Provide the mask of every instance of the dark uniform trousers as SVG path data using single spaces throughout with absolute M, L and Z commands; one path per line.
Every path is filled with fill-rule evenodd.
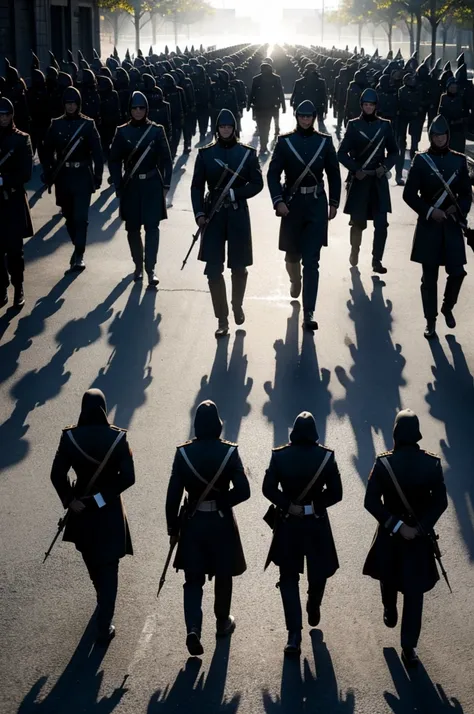
M 108 561 L 97 561 L 93 554 L 82 553 L 82 556 L 97 594 L 98 614 L 98 626 L 99 632 L 107 633 L 109 627 L 112 622 L 114 613 L 118 586 L 118 581 L 119 559 Z
M 204 274 L 207 276 L 209 288 L 213 305 L 215 317 L 219 320 L 225 320 L 229 314 L 225 281 L 223 274 L 224 270 L 224 263 L 213 263 L 207 262 L 205 268 Z M 237 308 L 241 308 L 245 293 L 248 275 L 247 267 L 231 268 L 232 292 L 232 305 Z
M 432 320 L 436 319 L 438 312 L 438 284 L 439 266 L 425 263 L 422 263 L 421 294 L 425 320 Z M 458 299 L 462 283 L 467 274 L 464 269 L 463 265 L 456 265 L 454 266 L 446 265 L 447 280 L 444 295 L 444 305 L 448 310 L 452 310 L 456 304 Z
M 403 613 L 401 627 L 401 645 L 403 649 L 416 648 L 421 630 L 424 594 L 421 592 L 410 593 L 404 594 Z M 382 600 L 384 607 L 391 608 L 396 608 L 398 592 L 388 584 L 381 582 L 381 588 Z
M 287 630 L 290 632 L 298 632 L 303 628 L 301 602 L 299 588 L 299 571 L 284 567 L 280 567 L 280 578 L 278 586 L 280 590 L 284 611 Z M 321 606 L 327 580 L 320 576 L 319 569 L 315 569 L 311 558 L 306 558 L 308 585 L 308 602 L 317 607 Z
M 197 106 L 197 120 L 199 128 L 199 132 L 201 136 L 207 134 L 209 123 L 210 114 L 207 106 Z
M 192 139 L 195 133 L 197 117 L 196 112 L 188 112 L 185 117 L 183 131 L 183 135 L 185 147 L 191 146 Z
M 87 192 L 75 193 L 68 191 L 67 193 L 61 194 L 60 203 L 63 215 L 66 221 L 66 226 L 68 233 L 75 248 L 77 256 L 82 256 L 85 252 L 87 236 L 88 220 L 89 209 L 91 201 L 91 193 Z
M 285 261 L 291 264 L 295 264 L 301 261 L 303 266 L 303 288 L 302 292 L 303 308 L 304 312 L 314 312 L 316 303 L 319 285 L 319 265 L 321 249 L 321 245 L 311 240 L 302 241 L 302 254 L 285 252 Z
M 374 260 L 382 261 L 388 233 L 388 226 L 387 213 L 375 213 L 373 217 L 374 231 L 372 254 Z M 350 238 L 351 247 L 359 249 L 362 241 L 362 233 L 367 227 L 367 221 L 363 221 L 351 220 L 350 225 L 351 225 Z
M 24 265 L 23 239 L 0 234 L 0 289 L 5 290 L 9 287 L 10 279 L 13 287 L 20 287 L 23 283 Z
M 202 614 L 202 605 L 203 589 L 206 577 L 204 573 L 196 573 L 185 570 L 184 597 L 184 613 L 187 632 L 194 631 L 201 633 L 203 615 Z M 219 622 L 225 622 L 230 614 L 232 595 L 233 580 L 231 575 L 227 576 L 215 576 L 215 590 L 214 611 L 216 618 Z
M 402 177 L 402 173 L 405 161 L 405 156 L 407 144 L 407 131 L 409 131 L 411 138 L 410 155 L 412 159 L 418 150 L 418 146 L 421 138 L 424 119 L 424 116 L 420 116 L 410 119 L 411 118 L 401 116 L 398 120 L 397 133 L 397 141 L 399 149 L 399 155 L 396 164 L 396 175 L 397 179 Z
M 255 110 L 255 116 L 257 127 L 260 139 L 260 145 L 261 149 L 265 149 L 268 143 L 271 123 L 275 110 L 271 109 L 269 110 Z
M 138 270 L 142 269 L 143 265 L 143 257 L 144 255 L 145 271 L 149 274 L 153 272 L 156 264 L 159 245 L 159 227 L 155 225 L 149 226 L 145 223 L 145 246 L 143 251 L 143 244 L 140 226 L 136 227 L 126 221 L 127 237 L 133 262 Z

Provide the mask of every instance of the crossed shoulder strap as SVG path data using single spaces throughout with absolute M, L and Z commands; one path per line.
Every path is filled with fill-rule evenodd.
M 179 451 L 190 470 L 200 481 L 206 484 L 206 487 L 199 498 L 197 503 L 195 506 L 191 516 L 195 513 L 201 503 L 206 500 L 207 497 L 211 490 L 215 488 L 215 485 L 225 468 L 236 447 L 234 446 L 230 446 L 218 470 L 212 479 L 208 483 L 197 471 L 187 455 L 184 447 L 180 447 Z

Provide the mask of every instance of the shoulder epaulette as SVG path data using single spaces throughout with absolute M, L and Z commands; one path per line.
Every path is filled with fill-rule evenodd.
M 329 452 L 334 453 L 334 449 L 332 449 L 326 446 L 325 445 L 318 442 L 318 446 L 324 450 Z
M 393 451 L 391 450 L 389 451 L 383 452 L 379 454 L 378 454 L 376 458 L 379 459 L 383 457 L 387 457 L 392 455 L 393 453 Z
M 189 440 L 181 444 L 176 447 L 177 449 L 178 450 L 184 447 L 193 443 L 193 440 Z
M 287 444 L 276 447 L 273 448 L 272 451 L 275 452 L 289 448 L 291 445 L 292 444 L 288 443 Z
M 293 129 L 292 131 L 282 134 L 280 134 L 278 138 L 281 139 L 291 136 L 296 132 Z
M 441 460 L 439 459 L 441 458 L 439 454 L 435 454 L 435 453 L 424 450 L 424 453 L 428 456 L 433 458 L 437 460 Z
M 70 425 L 65 427 L 61 430 L 64 432 L 66 432 L 72 429 L 76 428 L 77 425 Z
M 317 130 L 315 133 L 320 136 L 324 137 L 325 138 L 331 138 L 332 140 L 332 136 L 328 133 Z
M 227 445 L 232 446 L 237 448 L 239 444 L 235 443 L 225 440 L 221 440 L 222 442 L 223 443 Z
M 257 151 L 256 147 L 240 142 L 238 143 L 246 149 L 250 149 L 254 151 L 255 152 Z
M 118 130 L 123 129 L 128 126 L 128 122 L 127 122 L 123 123 L 124 124 L 118 126 L 117 129 Z
M 124 428 L 119 427 L 115 425 L 110 425 L 110 428 L 114 430 L 119 432 L 123 432 L 127 433 L 128 430 Z
M 216 143 L 217 142 L 213 141 L 212 142 L 202 147 L 200 147 L 198 151 L 201 152 L 210 148 L 216 145 Z
M 464 153 L 459 152 L 452 149 L 450 149 L 450 151 L 451 153 L 464 159 L 466 158 Z

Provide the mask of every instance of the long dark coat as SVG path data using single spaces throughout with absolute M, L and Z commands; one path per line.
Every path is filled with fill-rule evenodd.
M 133 554 L 130 532 L 121 493 L 135 483 L 135 474 L 132 454 L 125 435 L 118 443 L 107 464 L 93 486 L 92 494 L 101 493 L 106 505 L 99 509 L 93 498 L 86 499 L 87 507 L 81 514 L 70 513 L 64 533 L 63 541 L 73 542 L 78 550 L 85 554 L 93 555 L 95 560 L 105 562 Z M 105 424 L 101 425 L 73 427 L 64 430 L 52 465 L 51 480 L 65 509 L 74 498 L 80 498 L 84 493 L 91 478 L 121 430 L 117 427 Z M 67 430 L 71 430 L 75 440 L 84 452 L 95 461 L 92 461 L 80 452 L 67 435 Z M 73 486 L 68 475 L 72 468 L 78 478 Z
M 213 217 L 206 228 L 201 242 L 199 260 L 216 264 L 225 263 L 225 245 L 227 241 L 227 262 L 229 269 L 252 265 L 253 259 L 250 217 L 247 200 L 256 195 L 263 189 L 263 178 L 255 149 L 237 141 L 227 147 L 223 142 L 217 141 L 199 150 L 195 165 L 191 188 L 191 196 L 193 208 L 196 219 L 203 215 L 208 216 L 220 195 L 220 190 L 214 190 L 221 177 L 224 170 L 215 160 L 221 161 L 236 172 L 246 152 L 250 153 L 239 173 L 241 177 L 236 179 L 232 186 L 235 196 L 236 210 L 232 204 L 223 206 Z M 223 189 L 233 176 L 229 171 L 219 189 Z M 209 191 L 206 196 L 206 183 Z
M 428 213 L 444 190 L 440 180 L 419 153 L 415 157 L 409 172 L 403 194 L 404 201 L 419 215 L 413 240 L 411 261 L 433 265 L 444 265 L 457 266 L 466 264 L 465 242 L 461 227 L 451 218 L 440 224 L 428 217 Z M 456 177 L 450 186 L 465 217 L 469 212 L 472 200 L 472 191 L 465 156 L 450 150 L 443 154 L 435 154 L 429 151 L 427 152 L 447 182 L 456 171 Z M 448 196 L 440 207 L 446 210 L 453 202 Z
M 450 131 L 450 149 L 463 153 L 465 152 L 467 121 L 469 114 L 465 99 L 460 92 L 455 97 L 445 92 L 441 97 L 439 107 L 439 114 L 445 117 L 448 123 Z
M 319 115 L 327 112 L 327 106 L 328 102 L 326 84 L 325 80 L 318 74 L 313 73 L 309 76 L 306 76 L 296 81 L 293 90 L 290 100 L 290 105 L 296 109 L 303 100 L 311 100 L 313 103 Z
M 355 178 L 355 173 L 362 168 L 383 136 L 384 140 L 379 149 L 365 168 L 372 171 L 383 164 L 388 172 L 395 164 L 398 154 L 398 149 L 390 121 L 378 118 L 374 121 L 366 121 L 363 117 L 349 121 L 345 135 L 340 145 L 337 155 L 340 163 L 348 169 L 349 173 L 347 181 L 347 196 L 344 208 L 344 213 L 349 214 L 353 221 L 362 221 L 372 220 L 375 214 L 391 212 L 390 190 L 387 177 L 366 176 L 362 181 Z M 367 150 L 368 141 L 373 138 L 380 128 L 380 133 L 371 147 Z
M 168 141 L 163 127 L 150 121 L 137 126 L 130 122 L 118 128 L 112 143 L 109 160 L 109 167 L 114 185 L 120 193 L 120 215 L 129 227 L 157 226 L 160 221 L 167 218 L 167 214 L 164 190 L 170 187 L 172 168 L 172 161 Z M 125 166 L 128 174 L 127 162 L 134 148 L 151 124 L 152 128 L 131 160 L 132 168 L 152 142 L 152 147 L 140 165 L 133 178 L 125 185 L 123 181 L 122 166 Z M 153 173 L 148 179 L 141 180 L 138 175 Z
M 416 445 L 399 448 L 378 457 L 369 478 L 365 499 L 365 507 L 377 520 L 379 524 L 363 569 L 364 574 L 388 584 L 402 593 L 430 591 L 439 579 L 437 568 L 431 544 L 427 537 L 420 536 L 408 542 L 398 534 L 392 535 L 393 530 L 400 519 L 409 525 L 415 526 L 404 507 L 387 470 L 380 460 L 381 456 L 386 456 L 408 501 L 424 531 L 430 532 L 448 505 L 442 469 L 439 458 L 421 449 Z
M 310 168 L 320 185 L 317 197 L 313 194 L 296 193 L 289 206 L 290 212 L 288 216 L 281 219 L 279 238 L 279 249 L 286 252 L 301 253 L 301 245 L 309 238 L 323 246 L 327 245 L 328 211 L 328 201 L 324 188 L 324 172 L 326 172 L 329 189 L 329 204 L 338 208 L 341 190 L 341 179 L 339 166 L 332 140 L 329 136 L 316 131 L 307 135 L 296 130 L 278 138 L 268 170 L 267 180 L 274 208 L 279 201 L 288 201 L 292 187 L 316 153 L 322 141 L 326 140 L 325 145 L 317 159 Z M 308 173 L 300 186 L 315 186 L 316 180 Z M 305 163 L 300 162 L 288 145 L 289 140 Z M 285 183 L 281 184 L 281 176 L 285 173 Z
M 182 524 L 178 548 L 174 564 L 175 568 L 200 574 L 204 573 L 211 577 L 215 575 L 240 575 L 247 569 L 237 524 L 232 508 L 250 497 L 250 489 L 240 457 L 236 448 L 214 487 L 205 500 L 216 500 L 219 510 L 211 512 L 197 512 L 191 517 L 187 517 Z M 169 535 L 174 534 L 178 527 L 178 515 L 184 491 L 186 491 L 188 506 L 188 513 L 192 514 L 193 509 L 205 487 L 204 483 L 192 472 L 178 449 L 175 456 L 166 499 L 166 515 Z M 189 459 L 200 475 L 206 482 L 210 482 L 217 472 L 229 448 L 236 445 L 217 439 L 197 439 L 182 445 Z
M 263 484 L 263 495 L 280 509 L 281 515 L 278 520 L 269 553 L 268 560 L 287 570 L 296 570 L 303 574 L 305 557 L 312 562 L 322 578 L 332 577 L 340 565 L 338 560 L 327 509 L 342 500 L 342 485 L 338 467 L 333 453 L 317 481 L 300 505 L 313 505 L 316 515 L 301 517 L 287 515 L 290 504 L 297 499 L 307 484 L 311 481 L 329 450 L 324 446 L 317 444 L 288 444 L 273 451 L 269 467 L 266 472 Z
M 0 160 L 12 151 L 11 156 L 0 166 L 0 173 L 3 179 L 3 185 L 0 189 L 0 237 L 4 235 L 10 239 L 22 239 L 32 236 L 34 232 L 26 193 L 23 185 L 31 179 L 33 157 L 30 137 L 12 126 L 11 130 L 0 132 Z
M 82 129 L 76 138 L 81 139 L 77 147 L 68 160 L 68 162 L 80 162 L 85 164 L 78 168 L 69 168 L 65 166 L 58 173 L 54 181 L 57 205 L 61 205 L 63 197 L 68 194 L 92 194 L 95 189 L 95 182 L 102 181 L 103 167 L 103 154 L 99 135 L 93 120 L 82 114 L 77 114 L 73 119 L 63 116 L 53 119 L 44 139 L 44 162 L 43 167 L 46 180 L 50 182 L 56 166 L 61 162 L 63 154 L 79 125 L 83 124 Z

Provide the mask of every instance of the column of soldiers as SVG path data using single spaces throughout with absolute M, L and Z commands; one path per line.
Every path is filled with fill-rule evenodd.
M 382 262 L 387 236 L 391 204 L 388 180 L 395 166 L 397 183 L 402 185 L 407 131 L 411 138 L 410 155 L 414 159 L 426 117 L 430 123 L 431 154 L 444 157 L 437 168 L 452 187 L 442 187 L 418 225 L 411 259 L 423 265 L 422 295 L 427 337 L 434 337 L 437 312 L 436 289 L 439 265 L 446 265 L 448 279 L 442 310 L 449 328 L 455 325 L 453 311 L 465 273 L 466 251 L 453 240 L 446 245 L 443 237 L 448 228 L 462 239 L 470 203 L 470 185 L 465 161 L 449 148 L 463 151 L 472 110 L 474 89 L 461 54 L 455 76 L 447 66 L 441 74 L 438 62 L 430 71 L 428 59 L 419 65 L 415 52 L 405 63 L 400 55 L 387 57 L 332 51 L 330 57 L 321 48 L 277 47 L 274 61 L 283 69 L 285 86 L 273 67 L 274 58 L 265 56 L 267 48 L 247 45 L 202 55 L 193 51 L 144 55 L 140 51 L 132 63 L 129 52 L 120 64 L 116 52 L 103 63 L 96 52 L 90 65 L 80 52 L 78 66 L 70 53 L 61 68 L 53 54 L 45 78 L 34 54 L 30 89 L 9 64 L 1 86 L 7 125 L 13 128 L 19 114 L 19 126 L 28 130 L 33 116 L 32 141 L 43 167 L 43 179 L 48 188 L 55 187 L 56 198 L 74 248 L 70 261 L 71 271 L 83 271 L 91 196 L 101 187 L 104 158 L 109 161 L 110 181 L 114 186 L 127 232 L 136 282 L 146 273 L 150 289 L 159 283 L 156 273 L 160 221 L 167 217 L 166 195 L 171 183 L 172 164 L 182 137 L 184 152 L 189 153 L 197 125 L 203 141 L 209 128 L 216 140 L 200 150 L 192 183 L 192 201 L 201 239 L 200 259 L 204 261 L 220 338 L 229 334 L 229 311 L 224 280 L 225 246 L 228 242 L 228 266 L 232 271 L 232 307 L 236 324 L 244 323 L 243 301 L 252 253 L 251 230 L 246 200 L 262 190 L 263 183 L 254 148 L 239 143 L 243 109 L 253 110 L 260 139 L 260 154 L 266 154 L 271 121 L 275 126 L 275 148 L 267 175 L 274 211 L 281 220 L 279 249 L 284 251 L 292 298 L 303 292 L 304 328 L 318 330 L 314 314 L 318 291 L 320 250 L 327 242 L 327 222 L 335 217 L 340 199 L 341 183 L 338 160 L 348 171 L 344 212 L 350 216 L 350 264 L 357 267 L 363 232 L 369 220 L 374 223 L 372 270 L 380 275 L 388 272 Z M 31 222 L 23 190 L 13 197 L 4 188 L 2 201 L 21 201 L 23 221 L 11 221 L 4 242 L 2 303 L 6 305 L 9 276 L 15 288 L 14 305 L 24 305 L 22 239 L 31 234 Z M 341 112 L 347 130 L 336 155 L 330 136 L 313 128 L 316 118 L 321 131 L 331 103 L 340 129 Z M 285 111 L 284 89 L 294 79 L 290 103 L 295 109 L 296 129 L 279 138 L 279 111 Z M 423 176 L 432 168 L 427 161 L 413 165 L 412 178 L 421 172 L 421 182 L 409 181 L 403 197 L 417 211 Z M 424 246 L 423 232 L 430 232 L 432 223 L 442 223 L 438 249 Z M 8 140 L 4 148 L 2 176 L 17 162 L 20 144 L 12 157 Z M 23 140 L 26 164 L 32 160 L 29 142 Z M 327 174 L 329 199 L 324 191 L 323 174 Z M 441 152 L 436 136 L 447 137 Z M 451 167 L 457 178 L 443 175 Z M 343 110 L 341 88 L 346 88 Z

